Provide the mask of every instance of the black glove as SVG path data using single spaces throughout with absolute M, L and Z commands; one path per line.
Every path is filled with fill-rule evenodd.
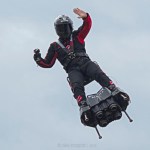
M 41 56 L 40 49 L 35 49 L 34 52 L 34 56 L 33 57 L 36 62 L 40 61 L 42 59 Z

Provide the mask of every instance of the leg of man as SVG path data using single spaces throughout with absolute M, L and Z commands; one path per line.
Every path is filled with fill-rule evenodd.
M 84 77 L 82 73 L 81 73 L 79 69 L 76 69 L 72 70 L 72 71 L 68 73 L 68 76 L 70 81 L 71 87 L 73 91 L 74 95 L 74 97 L 77 101 L 79 106 L 81 102 L 82 101 L 86 101 L 86 99 L 84 86 L 83 82 L 84 84 Z
M 108 87 L 109 89 L 110 85 L 114 85 L 115 86 L 108 76 L 105 74 L 99 66 L 99 65 L 94 62 L 90 61 L 86 66 L 84 66 L 83 70 L 85 74 L 89 77 L 94 79 L 95 80 L 103 87 Z

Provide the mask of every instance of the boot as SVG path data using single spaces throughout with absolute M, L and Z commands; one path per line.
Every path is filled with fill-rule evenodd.
M 80 108 L 87 107 L 88 106 L 86 100 L 83 100 L 78 103 L 78 104 Z
M 84 121 L 88 122 L 89 121 L 91 117 L 91 113 L 90 108 L 87 103 L 86 100 L 81 100 L 83 101 L 78 102 L 79 108 L 80 106 L 80 111 L 83 111 L 84 117 Z
M 112 92 L 116 90 L 117 87 L 116 86 L 114 83 L 111 83 L 107 88 Z
M 78 95 L 78 97 L 76 99 L 79 107 L 82 108 L 88 106 L 86 100 L 86 96 Z

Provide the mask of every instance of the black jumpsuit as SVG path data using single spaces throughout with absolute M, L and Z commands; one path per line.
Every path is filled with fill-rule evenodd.
M 74 95 L 75 98 L 79 104 L 81 101 L 86 99 L 84 88 L 84 83 L 85 77 L 88 78 L 92 78 L 92 79 L 97 81 L 101 86 L 106 87 L 107 87 L 112 84 L 112 82 L 107 75 L 103 72 L 99 66 L 92 61 L 91 61 L 89 57 L 85 56 L 77 56 L 71 60 L 64 68 L 68 75 L 71 85 Z M 46 56 L 45 59 L 42 59 L 36 63 L 41 67 L 46 68 L 51 68 L 54 64 L 56 60 L 57 59 L 63 66 L 66 64 L 66 60 L 67 60 L 69 51 L 73 51 L 73 53 L 84 53 L 86 54 L 85 46 L 85 42 L 84 41 L 91 28 L 92 23 L 89 13 L 87 17 L 83 19 L 83 23 L 81 27 L 77 30 L 72 32 L 72 36 L 73 40 L 71 42 L 70 39 L 59 39 L 64 46 L 65 46 L 68 51 L 68 52 L 64 51 L 60 45 L 56 42 L 51 43 Z M 73 49 L 69 48 L 73 46 Z

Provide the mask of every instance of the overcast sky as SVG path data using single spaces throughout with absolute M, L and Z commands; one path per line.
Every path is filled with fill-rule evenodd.
M 0 101 L 0 150 L 68 150 L 72 149 L 89 150 L 134 150 L 150 150 L 150 145 L 149 140 L 150 130 L 149 126 L 150 106 L 149 89 L 150 91 L 150 40 L 150 0 L 94 0 L 90 1 L 80 0 L 73 1 L 69 0 L 12 0 L 1 1 L 0 8 Z M 33 50 L 39 47 L 44 58 L 50 43 L 57 40 L 53 24 L 56 17 L 61 14 L 65 14 L 72 18 L 75 30 L 82 24 L 82 20 L 77 17 L 72 11 L 76 6 L 90 13 L 93 23 L 92 29 L 86 39 L 86 49 L 92 60 L 97 61 L 106 74 L 121 88 L 125 90 L 130 96 L 132 101 L 128 108 L 128 112 L 134 120 L 134 123 L 129 123 L 125 115 L 118 121 L 113 122 L 105 128 L 99 128 L 104 139 L 99 140 L 97 134 L 93 128 L 83 126 L 80 122 L 78 106 L 72 95 L 70 88 L 66 80 L 67 75 L 58 61 L 52 69 L 45 69 L 38 67 L 33 60 Z M 86 93 L 91 94 L 95 93 L 101 88 L 96 82 L 92 82 L 90 85 L 86 86 Z

